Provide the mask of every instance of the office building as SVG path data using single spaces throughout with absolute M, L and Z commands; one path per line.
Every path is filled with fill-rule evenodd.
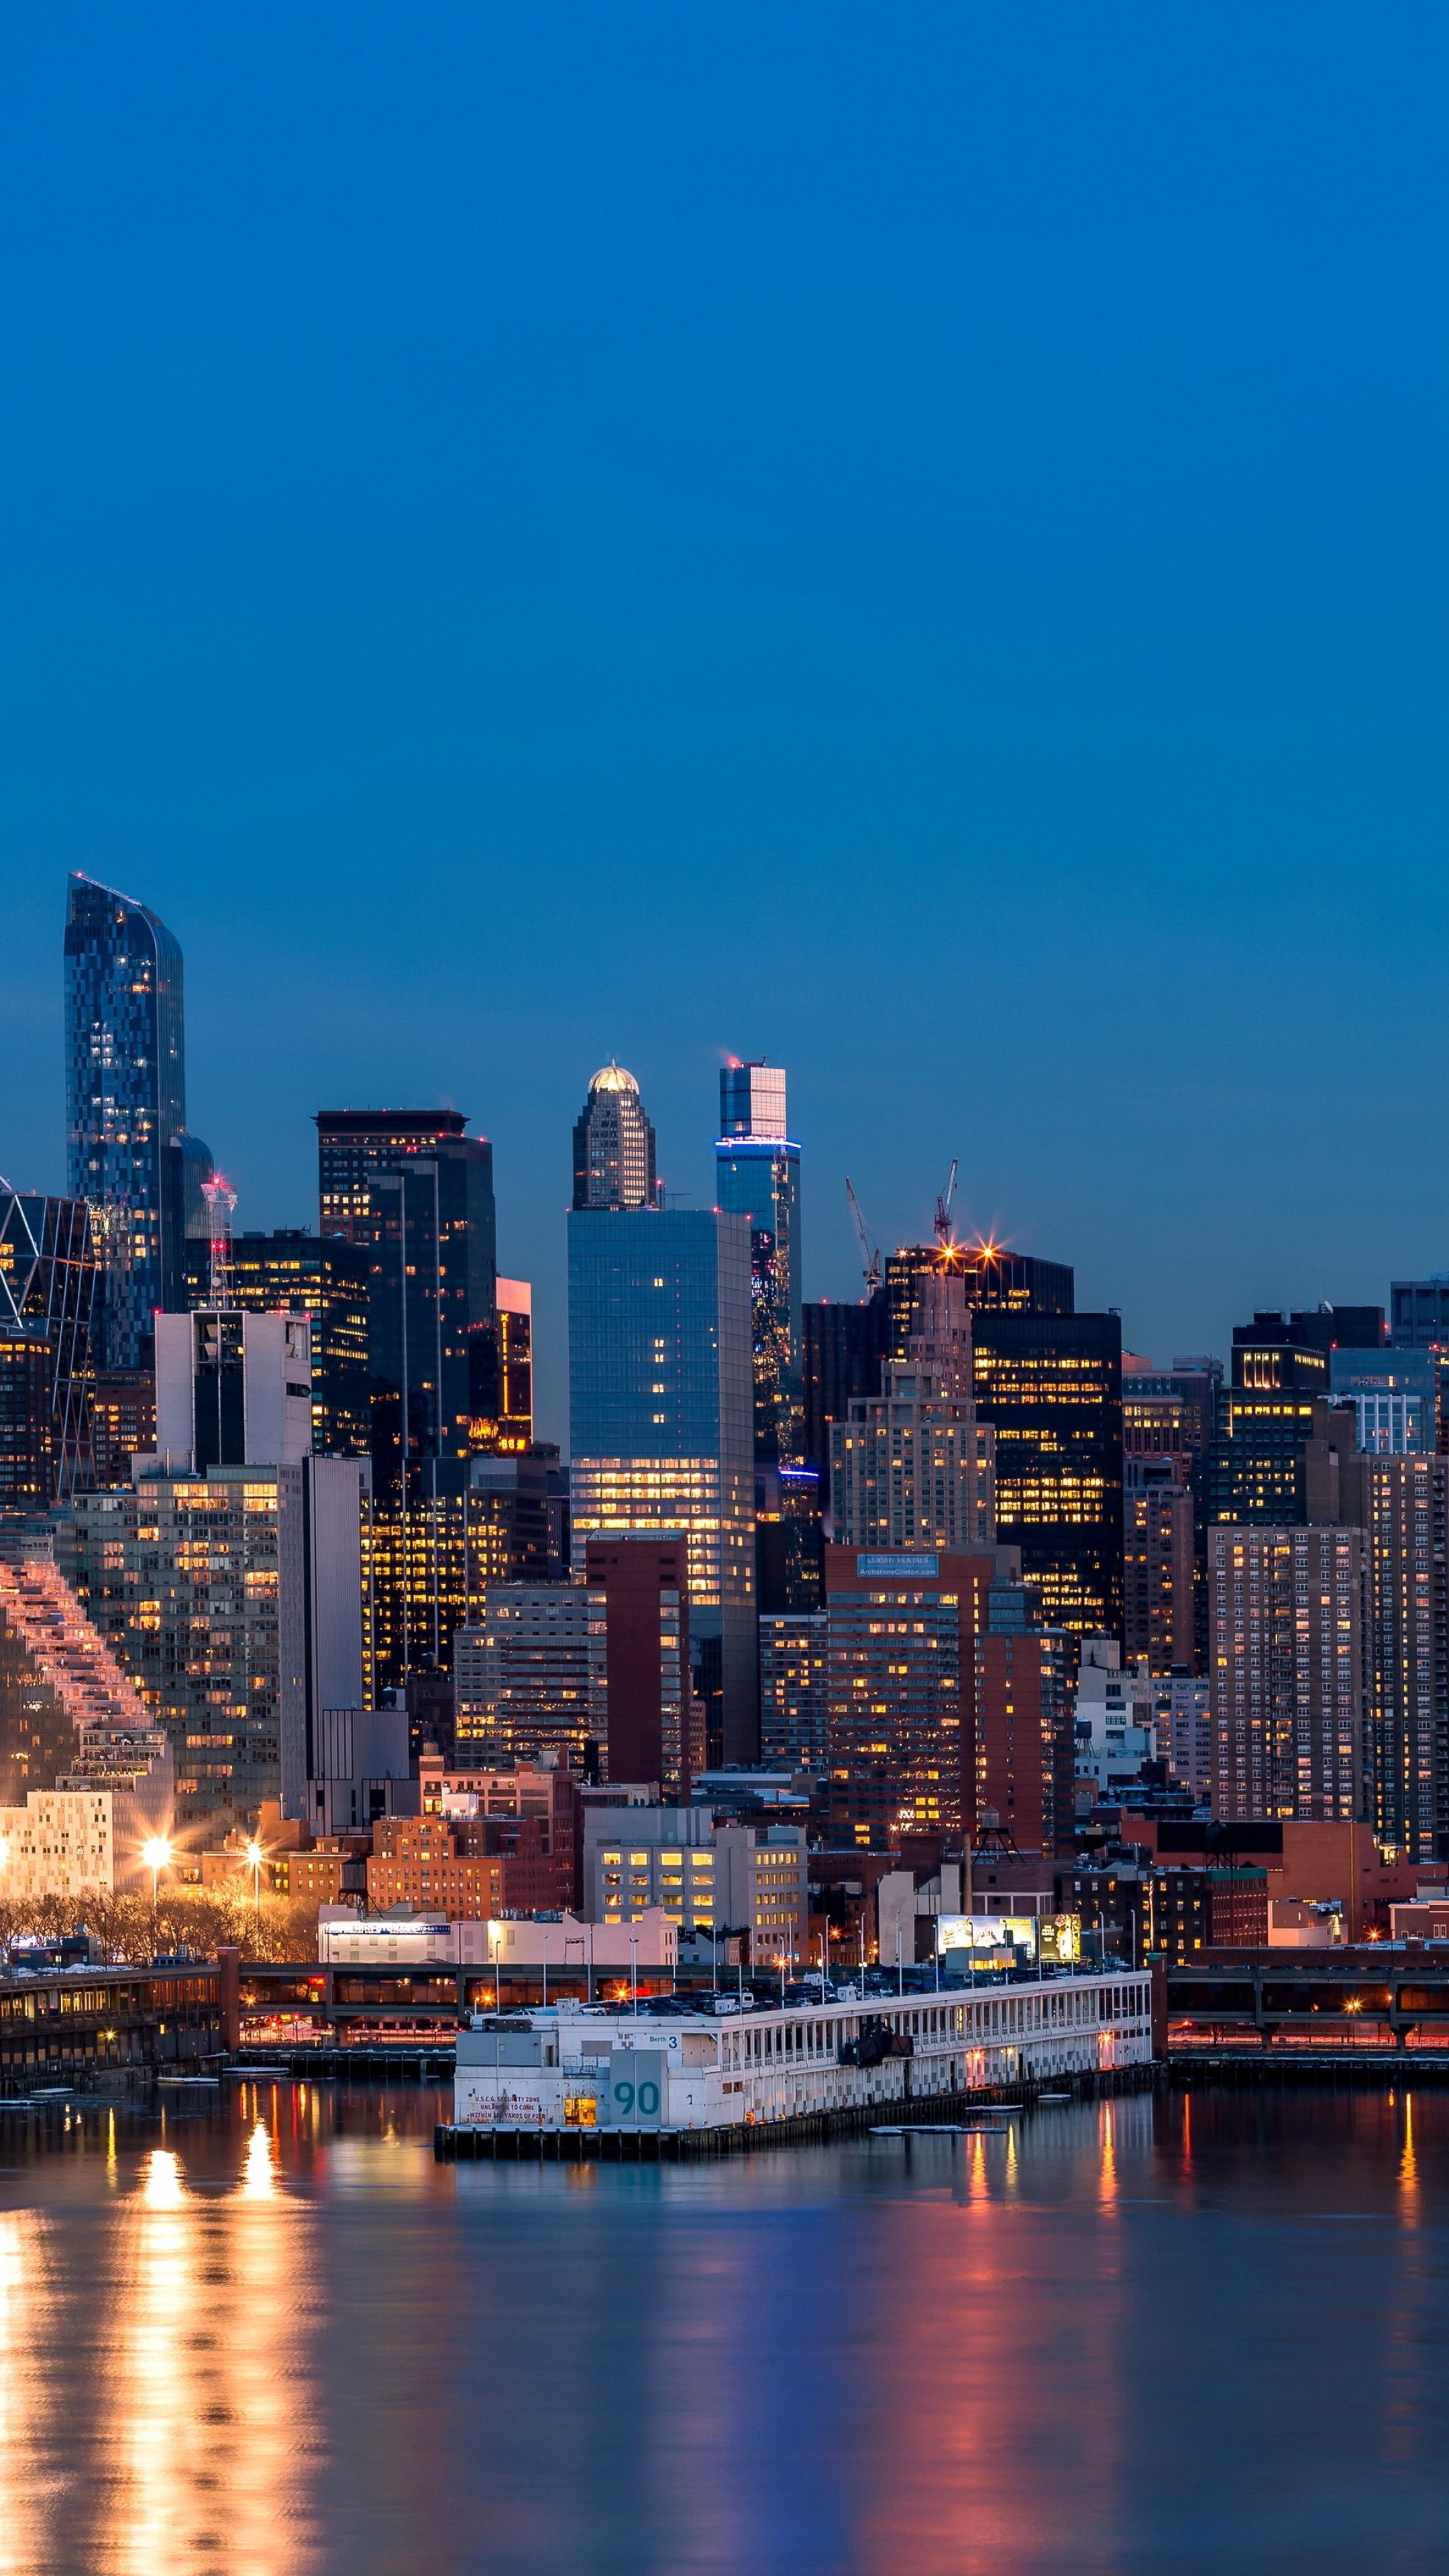
M 972 1310 L 971 1324 L 976 1414 L 995 1433 L 995 1521 L 998 1542 L 1020 1547 L 1022 1576 L 1039 1594 L 1045 1623 L 1079 1637 L 1091 1633 L 1121 1634 L 1123 1601 L 1123 1401 L 1120 1319 L 1113 1313 L 1048 1315 L 987 1307 Z
M 884 1289 L 889 1318 L 889 1355 L 903 1357 L 922 1280 L 944 1272 L 960 1280 L 967 1307 L 1025 1315 L 1070 1316 L 1074 1311 L 1074 1273 L 1072 1267 L 1017 1254 L 990 1244 L 964 1245 L 950 1241 L 902 1247 L 886 1258 Z
M 373 1482 L 379 1505 L 405 1501 L 415 1467 L 427 1460 L 467 1457 L 471 1448 L 470 1334 L 494 1319 L 495 1229 L 491 1145 L 466 1135 L 467 1118 L 455 1112 L 319 1112 L 319 1231 L 366 1247 L 371 1257 L 368 1296 Z
M 1371 1347 L 1363 1350 L 1335 1348 L 1330 1355 L 1330 1396 L 1334 1407 L 1353 1406 L 1356 1444 L 1359 1451 L 1385 1455 L 1432 1454 L 1438 1449 L 1438 1363 L 1432 1350 Z
M 379 1817 L 416 1811 L 420 1801 L 411 1769 L 407 1710 L 328 1707 L 317 1710 L 313 1723 L 303 1816 L 284 1827 L 279 1802 L 271 1819 L 277 1835 L 332 1838 L 370 1829 Z
M 115 1489 L 131 1485 L 134 1457 L 155 1455 L 156 1445 L 155 1369 L 142 1370 L 98 1372 L 92 1384 L 90 1410 L 94 1486 L 99 1489 Z
M 250 1313 L 304 1315 L 309 1321 L 313 1401 L 313 1448 L 317 1454 L 364 1456 L 370 1454 L 370 1400 L 368 1335 L 369 1248 L 336 1235 L 322 1236 L 301 1228 L 277 1228 L 270 1231 L 241 1231 L 230 1238 L 228 1304 Z M 210 1304 L 210 1259 L 208 1243 L 193 1243 L 187 1255 L 187 1304 L 198 1309 Z
M 830 1462 L 829 1425 L 846 1418 L 851 1398 L 879 1395 L 881 1367 L 889 1345 L 889 1308 L 883 1287 L 858 1304 L 823 1301 L 802 1308 L 804 1367 L 803 1458 L 822 1480 L 822 1504 L 826 1498 Z
M 564 1758 L 546 1754 L 536 1762 L 520 1761 L 499 1768 L 479 1763 L 469 1756 L 448 1767 L 437 1755 L 423 1753 L 418 1762 L 418 1784 L 423 1814 L 448 1814 L 456 1823 L 525 1829 L 550 1891 L 536 1894 L 530 1901 L 539 1906 L 577 1907 L 580 1898 L 584 1820 L 580 1776 Z M 526 1850 L 519 1834 L 505 1849 L 505 1902 L 521 1902 L 509 1892 L 525 1866 Z
M 92 1480 L 90 1397 L 94 1374 L 92 1335 L 98 1276 L 95 1241 L 88 1208 L 83 1200 L 19 1191 L 0 1178 L 0 1509 L 41 1509 Z
M 1193 1495 L 1188 1479 L 1188 1462 L 1181 1454 L 1166 1453 L 1155 1456 L 1124 1456 L 1124 1646 L 1129 1659 L 1145 1658 L 1154 1674 L 1192 1665 L 1195 1657 L 1195 1576 Z
M 1213 1779 L 1213 1732 L 1210 1683 L 1185 1668 L 1154 1679 L 1152 1695 L 1153 1719 L 1158 1755 L 1168 1763 L 1170 1778 L 1203 1802 L 1211 1798 Z
M 657 1907 L 683 1936 L 744 1936 L 749 1966 L 769 1972 L 805 1964 L 808 1927 L 808 1867 L 806 1837 L 802 1827 L 772 1823 L 716 1825 L 706 1809 L 668 1807 L 592 1809 L 585 1815 L 584 1910 L 589 1921 L 609 1926 L 638 1922 Z
M 1305 1319 L 1276 1312 L 1258 1312 L 1250 1324 L 1233 1328 L 1232 1387 L 1247 1392 L 1289 1392 L 1306 1396 L 1327 1395 L 1329 1385 L 1328 1348 L 1318 1332 L 1298 1329 Z M 1318 1319 L 1308 1318 L 1310 1327 Z
M 475 1335 L 494 1326 L 495 1230 L 491 1145 L 466 1135 L 467 1118 L 453 1111 L 319 1112 L 319 1231 L 365 1247 L 369 1253 L 368 1324 L 377 1666 L 379 1686 L 400 1687 L 417 1669 L 448 1669 L 453 1630 L 466 1600 L 465 1499 L 472 1442 Z
M 710 1727 L 709 1759 L 753 1760 L 758 1748 L 758 1686 L 754 1567 L 754 1481 L 749 1228 L 746 1218 L 718 1211 L 576 1208 L 568 1217 L 572 1545 L 575 1574 L 583 1574 L 591 1539 L 688 1540 L 689 1637 Z
M 1365 1548 L 1368 1690 L 1367 1733 L 1370 1811 L 1379 1839 L 1416 1861 L 1449 1858 L 1449 1457 L 1376 1454 L 1358 1459 L 1359 1509 Z
M 793 1771 L 820 1769 L 826 1758 L 826 1664 L 827 1616 L 823 1612 L 762 1614 L 759 1621 L 760 1659 L 761 1761 L 788 1767 Z
M 304 1314 L 246 1312 L 240 1308 L 209 1308 L 155 1318 L 156 1447 L 163 1464 L 205 1472 L 209 1467 L 292 1464 L 311 1455 L 313 1434 L 313 1393 L 309 1321 Z
M 97 1366 L 124 1369 L 144 1368 L 152 1360 L 152 1315 L 169 1302 L 195 1174 L 208 1159 L 205 1148 L 186 1138 L 183 976 L 181 947 L 151 910 L 79 874 L 71 874 L 65 936 L 65 1026 L 68 1192 L 91 1206 L 102 1260 L 94 1345 Z
M 533 1443 L 528 1449 L 481 1456 L 470 1461 L 466 1487 L 470 1571 L 469 1612 L 480 1583 L 506 1582 L 543 1584 L 567 1580 L 570 1567 L 569 1470 L 562 1464 L 556 1443 Z
M 926 1548 L 961 1554 L 994 1546 L 994 1435 L 975 1419 L 972 1383 L 971 1322 L 959 1280 L 938 1271 L 919 1280 L 903 1359 L 883 1362 L 881 1396 L 852 1399 L 847 1420 L 831 1429 L 831 1511 L 836 1545 L 899 1552 Z
M 310 1458 L 297 1463 L 141 1471 L 131 1490 L 77 1496 L 57 1539 L 58 1561 L 83 1609 L 169 1739 L 175 1763 L 178 1818 L 188 1838 L 252 1825 L 265 1798 L 280 1799 L 287 1814 L 301 1817 L 315 1767 L 313 1735 L 323 1709 L 368 1707 L 372 1699 L 366 1522 L 366 1462 Z
M 1219 1431 L 1209 1468 L 1209 1509 L 1212 1524 L 1282 1526 L 1330 1525 L 1340 1519 L 1341 1462 L 1354 1454 L 1356 1425 L 1352 1412 L 1332 1407 L 1325 1394 L 1289 1389 L 1243 1390 L 1232 1386 L 1222 1391 L 1219 1407 Z
M 583 1109 L 573 1131 L 573 1209 L 615 1211 L 656 1208 L 660 1203 L 655 1154 L 655 1132 L 643 1108 L 638 1084 L 633 1075 L 612 1062 L 592 1077 Z
M 1070 1675 L 1071 1642 L 1063 1631 L 1042 1628 L 1035 1595 L 1009 1573 L 987 1587 L 984 1622 L 976 1635 L 971 1796 L 962 1829 L 974 1847 L 988 1827 L 1011 1850 L 1050 1857 L 1072 1849 L 1074 1753 Z
M 526 1451 L 533 1445 L 532 1348 L 532 1284 L 500 1277 L 495 1281 L 495 1312 L 492 1322 L 474 1326 L 470 1344 L 470 1447 L 479 1454 L 508 1454 Z
M 1215 1743 L 1213 1806 L 1218 1818 L 1352 1820 L 1364 1811 L 1364 1533 L 1353 1526 L 1217 1526 L 1209 1531 L 1212 1620 L 1212 1705 Z
M 491 1583 L 485 1587 L 475 1616 L 454 1634 L 455 1732 L 458 1764 L 496 1768 L 552 1754 L 582 1774 L 591 1768 L 597 1735 L 595 1706 L 602 1717 L 604 1702 L 596 1667 L 603 1665 L 605 1605 L 589 1587 L 556 1580 Z
M 715 1151 L 717 1204 L 723 1211 L 747 1218 L 750 1231 L 755 1462 L 759 1472 L 800 1465 L 803 1460 L 803 1327 L 801 1285 L 799 1147 L 787 1137 L 785 1072 L 759 1062 L 731 1063 L 720 1072 L 720 1131 Z
M 1449 1272 L 1414 1281 L 1397 1280 L 1391 1283 L 1390 1329 L 1392 1345 L 1396 1351 L 1449 1349 Z
M 985 1623 L 987 1593 L 1001 1571 L 1020 1571 L 990 1551 L 977 1554 L 857 1551 L 831 1544 L 826 1551 L 826 1739 L 832 1841 L 880 1849 L 902 1834 L 941 1831 L 959 1834 L 975 1783 L 974 1701 L 976 1636 Z

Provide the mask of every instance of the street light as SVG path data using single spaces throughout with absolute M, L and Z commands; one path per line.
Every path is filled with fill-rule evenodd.
M 500 1927 L 490 1923 L 489 1930 L 489 1939 L 495 1973 L 495 2014 L 501 2014 L 501 1983 L 499 1959 Z
M 254 1838 L 246 1845 L 245 1858 L 253 1873 L 254 1907 L 259 1922 L 260 1916 L 260 1871 L 264 1857 L 263 1846 Z

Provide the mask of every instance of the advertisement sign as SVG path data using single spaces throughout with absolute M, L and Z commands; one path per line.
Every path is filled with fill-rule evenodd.
M 1081 1957 L 1081 1917 L 1074 1914 L 1065 1913 L 1039 1917 L 1039 1955 L 1044 1964 L 1065 1966 L 1078 1964 Z
M 1064 1913 L 1041 1917 L 1025 1915 L 943 1915 L 937 1918 L 937 1945 L 940 1953 L 967 1952 L 984 1965 L 1011 1965 L 1015 1954 L 1023 1954 L 1029 1962 L 1055 1966 L 1075 1965 L 1081 1957 L 1080 1916 Z

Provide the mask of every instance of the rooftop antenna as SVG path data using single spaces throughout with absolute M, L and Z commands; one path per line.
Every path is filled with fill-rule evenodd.
M 864 1259 L 864 1273 L 867 1296 L 873 1295 L 880 1288 L 882 1275 L 879 1248 L 872 1245 L 859 1203 L 848 1175 L 844 1183 Z
M 222 1175 L 217 1174 L 200 1185 L 207 1203 L 210 1261 L 210 1302 L 213 1309 L 225 1309 L 231 1304 L 231 1219 L 237 1200 L 237 1191 Z

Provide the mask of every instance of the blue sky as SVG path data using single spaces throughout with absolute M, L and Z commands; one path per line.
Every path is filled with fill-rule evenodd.
M 562 1230 L 571 1124 L 592 1067 L 614 1054 L 640 1076 L 670 1187 L 707 1199 L 720 1054 L 783 1060 L 806 1161 L 806 1294 L 856 1293 L 846 1171 L 882 1238 L 917 1237 L 956 1153 L 963 1215 L 1077 1267 L 1080 1303 L 1117 1305 L 1139 1350 L 1216 1348 L 1253 1305 L 1385 1296 L 1389 1277 L 1449 1264 L 1446 1135 L 1446 167 L 1449 19 L 1416 7 L 649 7 L 179 8 L 13 12 L 0 35 L 0 287 L 3 291 L 0 1171 L 53 1184 L 63 1175 L 59 946 L 66 869 L 80 865 L 155 904 L 186 947 L 191 1118 L 240 1187 L 239 1224 L 314 1218 L 313 1109 L 451 1101 L 495 1139 L 502 1264 L 536 1279 L 545 1427 L 562 1432 Z

